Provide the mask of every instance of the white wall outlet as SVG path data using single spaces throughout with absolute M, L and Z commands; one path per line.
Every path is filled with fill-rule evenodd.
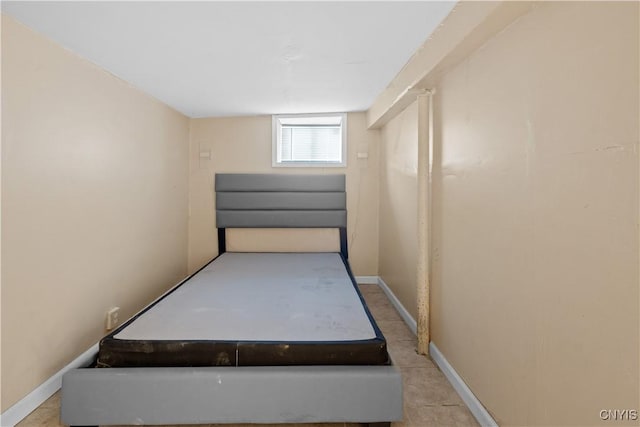
M 108 330 L 112 330 L 117 325 L 119 321 L 118 317 L 119 311 L 119 307 L 112 307 L 107 311 L 106 318 L 106 329 Z

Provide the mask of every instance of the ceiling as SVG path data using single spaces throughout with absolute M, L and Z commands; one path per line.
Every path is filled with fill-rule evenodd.
M 361 111 L 366 109 L 452 9 L 456 2 L 399 1 L 311 2 L 117 2 L 22 2 L 2 1 L 3 12 L 190 117 L 198 117 L 292 113 Z

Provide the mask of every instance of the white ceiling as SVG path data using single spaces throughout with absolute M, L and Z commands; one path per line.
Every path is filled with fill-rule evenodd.
M 365 111 L 417 49 L 428 37 L 454 6 L 455 2 L 395 2 L 112 2 L 20 2 L 2 1 L 2 11 L 190 117 L 348 111 Z

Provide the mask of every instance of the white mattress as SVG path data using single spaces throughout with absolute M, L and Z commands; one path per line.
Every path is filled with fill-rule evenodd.
M 225 253 L 114 336 L 117 339 L 140 340 L 206 340 L 253 341 L 343 341 L 375 339 L 375 333 L 339 254 L 333 253 Z

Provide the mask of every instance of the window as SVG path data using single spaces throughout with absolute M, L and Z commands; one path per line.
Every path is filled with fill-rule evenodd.
M 272 120 L 273 142 L 273 167 L 298 167 L 302 166 L 341 167 L 346 167 L 346 114 L 340 113 L 337 114 L 274 115 Z

